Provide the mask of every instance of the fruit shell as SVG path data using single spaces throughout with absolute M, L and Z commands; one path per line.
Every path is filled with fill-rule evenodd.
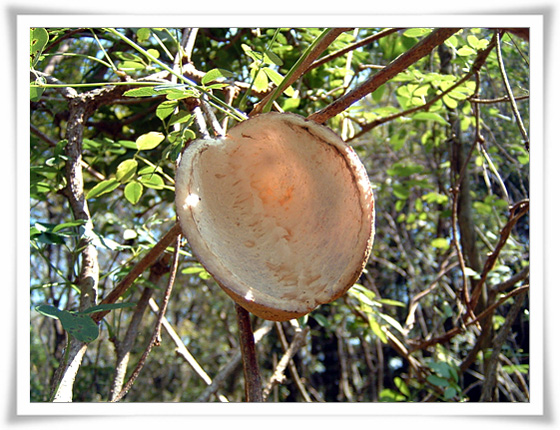
M 267 113 L 256 116 L 233 127 L 225 138 L 196 140 L 184 152 L 176 175 L 176 203 L 179 222 L 195 256 L 229 296 L 247 310 L 264 319 L 282 321 L 303 316 L 322 304 L 331 302 L 345 293 L 359 277 L 368 259 L 374 236 L 374 201 L 367 172 L 355 152 L 328 128 L 293 114 Z

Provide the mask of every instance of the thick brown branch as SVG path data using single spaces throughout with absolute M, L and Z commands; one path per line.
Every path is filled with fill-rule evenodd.
M 392 62 L 369 79 L 363 84 L 336 100 L 328 106 L 307 118 L 318 123 L 322 123 L 342 112 L 354 103 L 366 96 L 374 91 L 386 82 L 419 60 L 427 55 L 436 47 L 441 44 L 448 38 L 459 30 L 458 28 L 453 29 L 447 28 L 435 30 L 429 35 L 412 48 Z
M 418 106 L 380 118 L 378 118 L 366 124 L 361 125 L 360 131 L 353 136 L 352 139 L 356 139 L 374 128 L 385 123 L 389 122 L 401 117 L 407 116 L 420 111 L 428 111 L 431 106 L 448 94 L 468 81 L 473 75 L 479 71 L 495 44 L 495 39 L 492 40 L 487 48 L 479 52 L 469 72 L 465 75 L 453 85 L 444 91 L 435 96 L 423 105 Z M 470 101 L 474 101 L 480 103 L 487 102 L 479 99 L 474 100 L 470 99 Z
M 256 353 L 254 337 L 251 325 L 249 312 L 236 303 L 235 305 L 237 316 L 237 320 L 239 332 L 240 346 L 242 354 L 245 383 L 246 402 L 263 402 L 263 394 L 259 367 Z

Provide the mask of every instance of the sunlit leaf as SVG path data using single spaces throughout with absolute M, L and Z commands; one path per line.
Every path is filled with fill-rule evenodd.
M 90 190 L 86 195 L 86 199 L 91 199 L 96 198 L 104 194 L 111 192 L 117 188 L 121 184 L 118 180 L 114 178 L 109 179 L 101 181 Z
M 120 183 L 125 183 L 129 181 L 133 178 L 135 174 L 137 169 L 138 163 L 137 161 L 133 159 L 122 161 L 117 168 L 116 174 L 116 178 Z
M 125 197 L 130 203 L 134 205 L 138 203 L 142 195 L 143 191 L 143 185 L 136 181 L 132 181 L 125 186 L 124 193 Z
M 136 145 L 138 150 L 151 150 L 156 148 L 165 138 L 163 134 L 159 132 L 150 132 L 140 136 L 136 141 Z

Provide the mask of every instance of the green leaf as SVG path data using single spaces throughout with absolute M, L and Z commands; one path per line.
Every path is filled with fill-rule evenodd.
M 404 200 L 408 199 L 408 198 L 410 194 L 410 190 L 406 187 L 402 185 L 398 184 L 394 184 L 396 185 L 393 185 L 393 194 L 399 199 Z
M 447 125 L 449 123 L 442 116 L 437 113 L 431 112 L 421 112 L 414 114 L 412 117 L 413 120 L 430 121 L 434 121 L 438 123 L 443 125 Z
M 422 172 L 425 168 L 423 166 L 416 164 L 405 165 L 401 163 L 396 163 L 391 166 L 391 168 L 387 169 L 387 174 L 394 176 L 405 177 L 414 174 Z
M 55 226 L 52 230 L 53 233 L 55 233 L 65 229 L 70 228 L 76 227 L 84 225 L 87 221 L 85 220 L 80 220 L 82 219 L 63 223 Z
M 99 335 L 99 328 L 92 318 L 86 315 L 77 314 L 62 310 L 59 315 L 59 319 L 64 329 L 70 334 L 80 341 L 88 343 L 94 341 Z
M 166 118 L 174 112 L 178 105 L 178 101 L 177 100 L 173 100 L 169 101 L 170 100 L 162 102 L 160 105 L 159 104 L 156 110 L 156 116 L 162 120 Z
M 457 52 L 458 55 L 461 56 L 468 56 L 476 54 L 476 51 L 470 47 L 468 46 L 462 46 Z
M 440 376 L 446 379 L 448 379 L 452 376 L 451 374 L 452 366 L 446 362 L 442 361 L 433 362 L 433 361 L 429 363 L 429 367 Z
M 448 249 L 450 245 L 449 244 L 448 240 L 444 238 L 436 238 L 431 241 L 431 246 L 438 249 L 442 249 L 444 250 Z
M 124 193 L 125 197 L 130 203 L 134 205 L 138 203 L 142 195 L 143 191 L 143 185 L 136 181 L 132 181 L 125 186 Z
M 264 55 L 265 55 L 265 61 L 269 63 L 269 64 L 273 64 L 277 66 L 282 66 L 283 62 L 281 58 L 277 56 L 273 51 L 267 50 Z
M 96 323 L 88 316 L 81 313 L 77 313 L 61 310 L 53 306 L 47 305 L 40 305 L 35 308 L 39 313 L 52 318 L 59 319 L 63 327 L 69 334 L 86 343 L 95 340 L 99 334 L 99 329 Z
M 91 189 L 86 195 L 86 199 L 96 198 L 102 195 L 110 192 L 116 189 L 120 184 L 118 180 L 114 178 L 109 179 L 100 182 Z
M 405 401 L 406 397 L 399 393 L 393 390 L 386 388 L 379 393 L 379 400 L 382 402 L 396 402 Z
M 157 174 L 147 174 L 149 175 L 144 175 L 139 177 L 139 181 L 145 186 L 149 188 L 160 190 L 164 188 L 164 182 L 161 176 Z
M 58 319 L 61 312 L 59 309 L 53 306 L 49 305 L 40 305 L 35 307 L 36 311 L 42 314 L 43 315 L 56 319 Z
M 34 28 L 30 30 L 30 63 L 33 68 L 37 63 L 43 50 L 48 42 L 49 38 L 48 32 L 43 28 Z
M 140 28 L 136 31 L 137 41 L 141 43 L 146 41 L 150 38 L 151 34 L 151 30 L 148 28 Z
M 444 399 L 446 400 L 450 400 L 456 396 L 457 395 L 457 391 L 455 387 L 449 386 L 444 391 Z
M 147 52 L 148 54 L 157 59 L 160 57 L 160 54 L 158 50 L 154 49 L 148 49 Z
M 425 194 L 422 196 L 422 200 L 424 200 L 429 203 L 436 203 L 441 205 L 448 202 L 449 198 L 444 194 L 436 193 L 434 190 L 433 192 Z
M 395 385 L 404 396 L 409 397 L 410 397 L 410 391 L 408 387 L 402 378 L 398 377 L 395 377 L 393 381 L 394 381 Z
M 127 71 L 141 70 L 145 69 L 146 66 L 142 63 L 133 61 L 124 61 L 120 63 L 118 67 L 120 70 Z
M 138 150 L 151 150 L 156 148 L 165 138 L 163 134 L 159 132 L 150 132 L 140 136 L 136 140 L 136 145 Z
M 399 301 L 390 299 L 377 299 L 378 302 L 384 305 L 391 306 L 401 307 L 405 307 L 407 306 L 403 303 Z
M 258 91 L 265 91 L 268 87 L 268 80 L 267 75 L 264 71 L 264 70 L 261 69 L 257 71 L 257 74 L 253 84 L 253 87 Z
M 414 37 L 421 37 L 425 35 L 430 33 L 432 31 L 428 28 L 413 28 L 406 30 L 403 34 L 404 36 L 413 38 Z
M 169 88 L 163 91 L 164 94 L 165 92 L 167 100 L 179 100 L 187 98 L 195 97 L 199 97 L 199 94 L 191 89 Z
M 185 111 L 181 111 L 171 117 L 168 125 L 171 126 L 177 124 L 181 124 L 187 122 L 192 118 L 191 114 Z
M 388 341 L 386 336 L 384 332 L 379 324 L 371 314 L 370 315 L 369 313 L 368 318 L 369 325 L 373 333 L 380 339 L 382 343 L 386 344 Z
M 451 96 L 447 94 L 442 97 L 442 100 L 446 106 L 447 106 L 451 109 L 453 109 L 457 108 L 458 104 L 457 100 L 451 97 Z
M 281 84 L 284 79 L 284 77 L 276 71 L 273 69 L 267 67 L 263 69 L 266 74 L 270 79 L 275 84 L 278 86 Z M 284 90 L 284 94 L 286 94 L 286 96 L 291 97 L 295 94 L 295 89 L 294 91 L 293 87 L 290 86 Z
M 153 89 L 155 88 L 152 87 L 140 87 L 142 88 L 137 88 L 126 91 L 123 95 L 125 96 L 132 97 L 149 97 L 154 96 L 159 94 Z
M 116 144 L 124 148 L 130 149 L 137 150 L 137 147 L 136 142 L 132 141 L 124 140 L 119 140 Z
M 80 314 L 84 315 L 102 311 L 109 311 L 117 309 L 127 308 L 131 308 L 136 306 L 136 304 L 127 302 L 128 303 L 101 304 L 86 309 L 86 310 L 80 312 L 79 315 Z
M 476 271 L 469 267 L 465 267 L 464 272 L 467 277 L 472 277 L 475 279 L 480 279 L 480 276 Z
M 427 377 L 427 381 L 434 385 L 442 387 L 446 387 L 449 386 L 449 381 L 445 379 L 438 376 L 432 374 Z
M 45 90 L 45 88 L 43 87 L 35 87 L 31 86 L 30 89 L 30 101 L 38 101 L 41 97 Z M 39 79 L 38 80 L 37 78 L 36 83 L 38 83 Z
M 321 327 L 325 327 L 326 328 L 330 326 L 328 319 L 323 315 L 316 313 L 315 312 L 312 316 L 317 322 Z
M 137 161 L 133 159 L 122 161 L 117 168 L 116 175 L 116 179 L 121 183 L 125 183 L 129 181 L 133 178 L 135 174 L 137 169 L 138 163 Z
M 201 80 L 201 85 L 205 85 L 220 78 L 222 78 L 233 77 L 233 73 L 223 69 L 219 69 L 217 68 L 211 70 L 207 72 L 203 78 Z
M 524 154 L 517 156 L 517 160 L 518 160 L 520 164 L 524 165 L 529 163 L 530 159 L 529 158 L 529 154 Z

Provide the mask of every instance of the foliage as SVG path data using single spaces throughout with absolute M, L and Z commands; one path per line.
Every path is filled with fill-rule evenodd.
M 378 71 L 413 51 L 417 43 L 432 34 L 433 29 L 348 29 L 336 37 L 321 56 L 329 58 L 299 70 L 329 31 L 312 28 L 212 28 L 202 29 L 150 28 L 105 29 L 31 28 L 30 66 L 31 140 L 30 144 L 31 400 L 47 402 L 58 382 L 57 368 L 65 366 L 72 339 L 89 344 L 71 392 L 74 401 L 108 401 L 120 390 L 149 343 L 169 274 L 172 243 L 167 242 L 155 261 L 134 272 L 174 227 L 174 170 L 182 149 L 193 139 L 226 129 L 247 118 L 262 99 L 268 108 L 308 116 L 325 109 L 352 90 L 359 89 Z M 528 192 L 529 186 L 529 144 L 522 131 L 529 131 L 529 41 L 505 30 L 470 28 L 457 31 L 437 47 L 326 122 L 356 150 L 369 173 L 376 200 L 376 235 L 372 255 L 358 283 L 342 298 L 290 323 L 277 324 L 256 345 L 264 383 L 269 380 L 292 339 L 304 326 L 310 329 L 281 385 L 276 382 L 268 401 L 529 401 L 528 284 L 529 250 Z M 242 367 L 225 372 L 239 347 L 234 305 L 182 243 L 177 274 L 165 316 L 169 324 L 124 401 L 244 400 Z M 212 378 L 220 383 L 212 398 L 205 395 Z M 270 329 L 269 323 L 253 318 L 254 328 Z M 130 285 L 109 301 L 112 291 Z M 513 108 L 508 86 L 515 97 Z

